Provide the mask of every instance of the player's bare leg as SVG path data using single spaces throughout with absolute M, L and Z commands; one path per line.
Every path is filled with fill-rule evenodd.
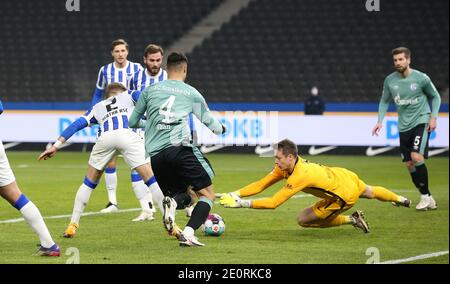
M 21 213 L 23 217 L 33 230 L 38 236 L 40 240 L 40 247 L 36 254 L 42 256 L 60 256 L 60 249 L 58 245 L 54 242 L 51 236 L 39 210 L 34 204 L 33 202 L 29 201 L 25 195 L 21 192 L 15 180 L 13 182 L 5 186 L 0 186 L 0 196 L 6 200 Z
M 79 222 L 82 214 L 90 198 L 92 192 L 97 186 L 103 172 L 89 165 L 87 173 L 83 182 L 80 186 L 78 190 L 75 198 L 73 211 L 70 223 L 64 232 L 63 236 L 67 238 L 71 238 L 75 236 L 76 232 L 79 227 Z

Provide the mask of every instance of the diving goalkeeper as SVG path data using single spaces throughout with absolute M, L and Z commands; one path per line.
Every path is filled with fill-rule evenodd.
M 286 139 L 278 143 L 278 147 L 275 159 L 275 167 L 267 176 L 234 192 L 216 195 L 221 198 L 219 203 L 225 207 L 234 208 L 275 209 L 300 191 L 319 197 L 321 200 L 301 211 L 298 216 L 298 224 L 303 227 L 318 227 L 323 228 L 350 224 L 366 233 L 370 232 L 369 227 L 361 211 L 356 211 L 350 215 L 341 214 L 350 209 L 357 202 L 359 198 L 376 199 L 387 202 L 391 202 L 396 206 L 411 207 L 411 200 L 396 194 L 383 187 L 366 185 L 356 174 L 346 169 L 337 167 L 329 167 L 308 161 L 299 157 L 296 144 Z M 285 186 L 269 198 L 250 200 L 241 199 L 241 197 L 256 195 L 282 179 L 287 179 Z

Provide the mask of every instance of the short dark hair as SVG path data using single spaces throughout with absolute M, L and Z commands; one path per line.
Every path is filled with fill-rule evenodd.
M 105 97 L 107 98 L 111 92 L 118 91 L 123 92 L 127 90 L 125 86 L 123 84 L 116 82 L 108 84 L 105 90 Z
M 185 63 L 187 64 L 188 63 L 188 59 L 187 58 L 183 53 L 173 52 L 168 56 L 167 61 L 167 67 L 168 69 L 178 67 L 180 64 Z
M 409 48 L 405 47 L 398 47 L 394 49 L 393 49 L 391 53 L 392 53 L 392 56 L 399 54 L 400 54 L 404 53 L 406 58 L 410 58 L 411 54 L 411 52 Z
M 162 56 L 164 53 L 162 47 L 158 45 L 154 44 L 150 44 L 145 48 L 144 53 L 144 57 L 147 57 L 147 55 L 156 53 L 160 52 Z
M 296 144 L 292 141 L 288 139 L 281 140 L 283 141 L 278 142 L 277 147 L 278 150 L 281 150 L 284 156 L 289 156 L 287 155 L 291 154 L 296 157 L 298 156 L 298 149 Z
M 123 39 L 117 39 L 113 41 L 111 45 L 111 51 L 113 51 L 116 46 L 121 45 L 125 45 L 126 49 L 129 50 L 129 46 L 127 42 Z

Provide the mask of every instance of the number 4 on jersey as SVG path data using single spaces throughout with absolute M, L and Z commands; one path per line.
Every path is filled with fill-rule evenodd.
M 159 114 L 163 115 L 165 117 L 162 120 L 163 123 L 169 124 L 172 122 L 171 119 L 174 115 L 171 111 L 173 105 L 175 101 L 176 96 L 170 96 L 161 106 L 159 110 Z

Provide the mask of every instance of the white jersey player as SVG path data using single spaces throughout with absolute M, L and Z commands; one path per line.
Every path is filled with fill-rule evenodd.
M 60 248 L 53 240 L 50 234 L 38 208 L 21 192 L 17 184 L 15 177 L 9 164 L 2 141 L 0 139 L 0 196 L 6 200 L 21 213 L 23 217 L 40 239 L 40 247 L 36 254 L 43 256 L 60 256 Z M 3 107 L 0 100 L 0 115 L 3 111 Z
M 89 166 L 86 176 L 76 195 L 71 221 L 64 233 L 64 237 L 70 238 L 74 236 L 79 226 L 79 221 L 92 192 L 98 184 L 99 180 L 111 158 L 119 152 L 123 155 L 124 159 L 131 169 L 137 171 L 144 181 L 147 187 L 145 191 L 141 192 L 135 192 L 136 196 L 140 201 L 148 196 L 150 192 L 160 209 L 162 210 L 162 201 L 163 195 L 158 185 L 154 176 L 148 159 L 145 158 L 145 148 L 143 139 L 135 132 L 128 128 L 128 120 L 134 108 L 139 92 L 134 92 L 131 96 L 127 91 L 125 87 L 119 83 L 113 83 L 108 85 L 105 92 L 106 98 L 97 104 L 83 116 L 66 128 L 56 142 L 39 156 L 39 160 L 45 160 L 55 155 L 57 151 L 65 141 L 78 131 L 92 124 L 99 124 L 100 128 L 100 134 L 93 148 L 88 162 Z
M 111 49 L 111 55 L 114 60 L 112 63 L 107 64 L 100 68 L 98 75 L 95 91 L 93 95 L 91 107 L 93 106 L 103 99 L 106 86 L 116 82 L 128 87 L 130 81 L 139 71 L 143 70 L 142 65 L 127 60 L 129 49 L 128 43 L 122 39 L 117 39 L 112 42 Z M 105 208 L 100 211 L 103 213 L 117 212 L 118 208 L 117 196 L 116 192 L 117 188 L 117 174 L 116 170 L 117 166 L 117 158 L 115 155 L 108 164 L 107 168 L 105 170 L 105 182 L 108 195 L 108 203 Z M 131 179 L 133 189 L 140 188 L 145 189 L 146 187 L 139 175 L 135 172 L 132 172 Z M 132 221 L 142 221 L 152 219 L 151 215 L 146 214 L 143 211 L 142 214 Z M 151 203 L 147 206 L 150 210 L 154 210 Z

